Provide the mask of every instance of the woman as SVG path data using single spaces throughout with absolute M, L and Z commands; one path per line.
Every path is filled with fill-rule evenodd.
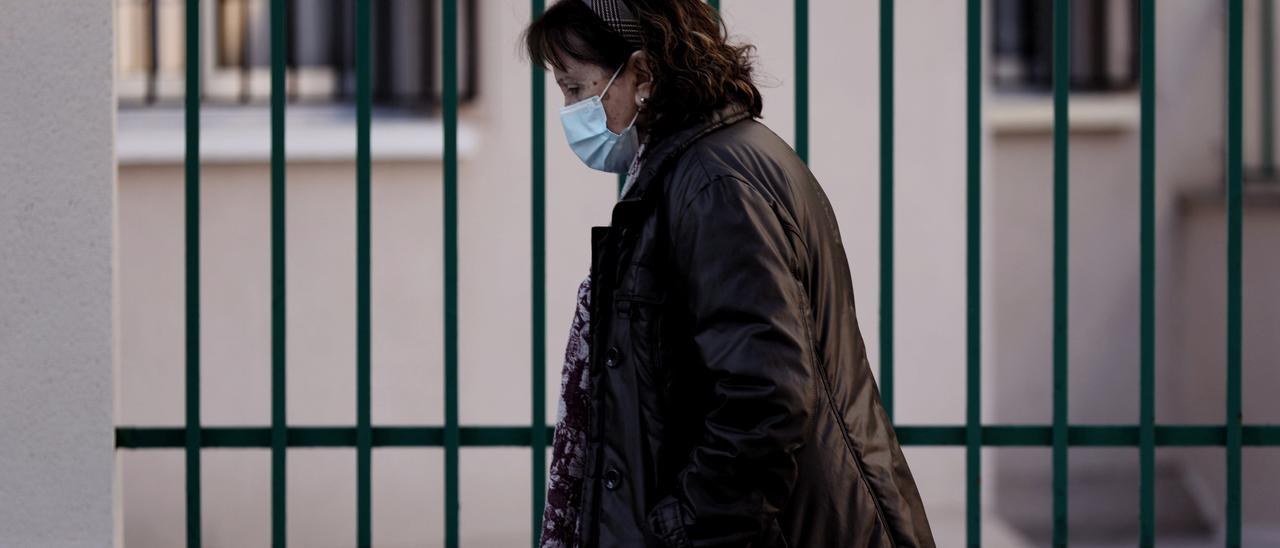
M 697 0 L 560 0 L 527 28 L 523 39 L 533 62 L 552 71 L 566 101 L 560 117 L 571 149 L 592 169 L 629 173 L 609 226 L 592 228 L 592 268 L 582 284 L 566 357 L 543 530 L 543 547 L 723 546 L 794 547 L 934 546 L 922 503 L 871 374 L 855 312 L 849 271 L 835 216 L 818 182 L 790 147 L 761 123 L 762 99 L 751 78 L 750 46 L 730 45 L 716 11 Z

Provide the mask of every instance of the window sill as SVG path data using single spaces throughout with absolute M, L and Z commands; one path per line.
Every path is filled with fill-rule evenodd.
M 1071 97 L 1068 110 L 1068 116 L 1071 132 L 1085 134 L 1110 134 L 1137 131 L 1140 126 L 1140 100 L 1138 94 L 1133 92 L 1097 94 L 1075 94 Z M 991 129 L 997 137 L 1004 136 L 1033 135 L 1053 133 L 1053 99 L 1051 95 L 1030 95 L 996 94 L 990 104 L 988 119 Z
M 1244 208 L 1265 210 L 1280 211 L 1280 180 L 1246 179 L 1242 184 L 1241 204 Z M 1226 206 L 1225 188 L 1220 185 L 1198 187 L 1181 192 L 1178 197 L 1178 207 L 1183 213 L 1207 211 L 1223 211 Z
M 239 107 L 203 107 L 201 113 L 201 163 L 206 164 L 236 164 L 270 162 L 271 141 L 270 110 L 264 106 Z M 286 156 L 289 162 L 354 161 L 356 148 L 355 116 L 352 108 L 333 106 L 290 106 L 286 111 Z M 182 164 L 185 156 L 185 113 L 180 109 L 155 108 L 119 111 L 117 125 L 117 163 L 122 166 Z M 442 119 L 384 113 L 374 113 L 370 136 L 371 158 L 375 161 L 440 161 L 443 157 L 443 124 Z M 472 125 L 460 123 L 458 129 L 458 154 L 467 157 L 477 146 L 477 136 Z

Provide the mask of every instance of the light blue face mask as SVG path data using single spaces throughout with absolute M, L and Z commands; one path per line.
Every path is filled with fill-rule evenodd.
M 588 167 L 605 172 L 622 173 L 626 172 L 639 147 L 638 138 L 634 129 L 635 116 L 621 134 L 615 134 L 607 128 L 607 115 L 602 103 L 602 98 L 625 65 L 618 68 L 604 89 L 600 94 L 561 108 L 560 115 L 566 137 L 571 148 Z

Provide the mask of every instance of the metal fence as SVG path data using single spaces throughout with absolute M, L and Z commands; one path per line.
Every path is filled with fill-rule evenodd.
M 370 224 L 371 0 L 358 0 L 355 12 L 357 147 L 356 154 L 357 270 L 357 418 L 355 426 L 289 427 L 285 411 L 285 143 L 286 0 L 271 0 L 271 142 L 272 418 L 269 427 L 203 427 L 200 416 L 200 93 L 186 93 L 185 223 L 186 375 L 185 428 L 117 427 L 116 446 L 121 449 L 183 448 L 186 460 L 186 530 L 188 547 L 201 546 L 201 451 L 205 448 L 270 448 L 272 541 L 276 547 L 286 546 L 286 449 L 313 447 L 355 448 L 357 459 L 357 545 L 372 546 L 371 453 L 375 447 L 440 447 L 444 449 L 445 546 L 459 546 L 459 451 L 465 447 L 530 447 L 532 490 L 531 536 L 536 547 L 546 483 L 546 451 L 552 432 L 545 411 L 545 74 L 538 68 L 531 71 L 532 291 L 532 408 L 530 425 L 460 426 L 458 418 L 458 241 L 457 224 L 458 0 L 443 0 L 444 240 L 444 425 L 388 426 L 370 424 Z M 1088 427 L 1067 423 L 1068 216 L 1069 0 L 1053 1 L 1053 419 L 1046 425 L 983 425 L 980 410 L 981 151 L 983 10 L 981 0 L 966 0 L 967 300 L 966 410 L 964 426 L 896 425 L 904 446 L 964 446 L 966 454 L 966 544 L 981 546 L 981 448 L 986 447 L 1052 447 L 1053 545 L 1067 545 L 1068 452 L 1071 447 L 1138 447 L 1140 469 L 1140 545 L 1154 546 L 1154 458 L 1157 447 L 1223 447 L 1226 464 L 1226 545 L 1241 545 L 1242 447 L 1280 445 L 1280 426 L 1243 425 L 1241 413 L 1242 128 L 1243 0 L 1227 0 L 1227 113 L 1225 163 L 1227 230 L 1226 410 L 1222 426 L 1155 424 L 1155 218 L 1155 0 L 1140 0 L 1140 132 L 1141 342 L 1139 423 Z M 879 380 L 885 406 L 892 418 L 894 403 L 894 33 L 894 0 L 880 0 L 880 369 Z M 808 0 L 795 0 L 796 152 L 808 160 Z M 186 0 L 186 90 L 201 90 L 199 0 Z M 1263 80 L 1267 105 L 1272 93 L 1269 69 Z M 546 0 L 530 0 L 533 14 L 542 13 Z M 1272 123 L 1266 123 L 1263 135 L 1272 135 Z M 1275 171 L 1269 154 L 1262 163 Z

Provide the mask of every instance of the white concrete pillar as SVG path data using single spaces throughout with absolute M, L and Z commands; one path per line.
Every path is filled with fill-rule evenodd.
M 116 545 L 114 513 L 113 400 L 113 272 L 115 191 L 112 1 L 7 0 L 0 3 L 0 547 L 99 547 Z

